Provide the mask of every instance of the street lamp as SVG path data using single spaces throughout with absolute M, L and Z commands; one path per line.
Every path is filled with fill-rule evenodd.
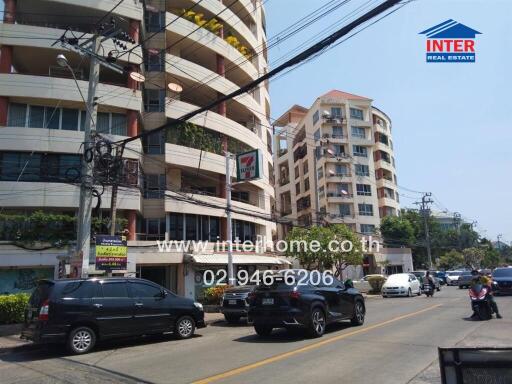
M 66 57 L 62 54 L 58 54 L 56 59 L 57 63 L 60 67 L 66 67 L 70 68 Z

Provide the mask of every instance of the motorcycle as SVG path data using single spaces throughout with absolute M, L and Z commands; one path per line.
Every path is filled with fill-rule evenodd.
M 489 287 L 485 286 L 481 284 L 475 284 L 469 291 L 469 297 L 470 295 L 472 309 L 474 313 L 479 320 L 490 320 L 494 312 L 490 303 L 489 294 Z
M 422 290 L 424 294 L 428 297 L 432 297 L 434 294 L 434 289 L 433 285 L 426 283 L 427 284 L 423 284 Z

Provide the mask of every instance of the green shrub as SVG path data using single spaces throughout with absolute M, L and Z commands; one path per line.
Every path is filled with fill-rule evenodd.
M 380 293 L 383 285 L 386 280 L 383 276 L 376 275 L 374 276 L 369 276 L 368 279 L 368 283 L 370 284 L 372 293 Z
M 17 293 L 19 294 L 4 295 L 0 295 L 0 324 L 4 324 L 19 323 L 23 321 L 25 307 L 27 306 L 30 295 L 25 293 Z
M 220 285 L 218 286 L 210 287 L 204 290 L 204 303 L 210 305 L 218 305 L 224 293 L 225 289 L 226 289 L 230 286 L 224 285 Z

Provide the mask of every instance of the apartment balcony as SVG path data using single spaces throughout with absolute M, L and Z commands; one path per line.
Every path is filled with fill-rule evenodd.
M 0 74 L 0 96 L 6 96 L 12 98 L 23 98 L 73 101 L 83 104 L 82 98 L 73 79 L 42 76 L 17 74 Z M 111 85 L 100 83 L 97 88 L 96 93 L 97 97 L 102 98 L 101 105 L 139 111 L 141 110 L 142 102 L 141 92 L 116 85 Z M 85 99 L 88 97 L 88 81 L 78 80 L 79 87 Z M 116 94 L 116 98 L 111 96 Z
M 373 140 L 371 137 L 355 135 L 353 133 L 350 137 L 350 143 L 354 145 L 356 145 L 369 146 L 374 144 Z
M 339 117 L 321 117 L 323 126 L 324 125 L 339 125 L 346 124 L 347 122 L 347 120 L 345 118 L 341 117 L 337 116 Z
M 327 192 L 326 196 L 329 203 L 340 203 L 348 201 L 353 200 L 354 196 L 352 193 L 342 194 L 344 193 L 338 192 Z
M 396 187 L 392 179 L 387 179 L 383 177 L 384 178 L 377 179 L 376 183 L 377 187 L 377 188 L 386 187 L 391 189 L 395 189 Z
M 390 133 L 386 126 L 385 125 L 377 124 L 379 123 L 374 123 L 373 125 L 374 131 L 386 134 L 388 134 Z
M 184 85 L 184 89 L 192 88 L 197 86 L 199 80 L 209 79 L 210 80 L 206 83 L 207 87 L 216 92 L 226 95 L 240 88 L 225 77 L 219 76 L 214 72 L 207 68 L 193 62 L 171 54 L 166 54 L 166 72 L 172 75 L 170 80 L 178 78 L 190 83 L 190 87 Z M 253 114 L 255 111 L 259 111 L 263 114 L 263 109 L 255 98 L 245 92 L 244 94 L 234 98 L 234 102 L 239 104 L 247 109 L 247 113 Z
M 362 120 L 358 119 L 350 118 L 348 122 L 348 123 L 350 126 L 363 127 L 372 127 L 373 123 L 372 121 L 368 120 Z
M 49 209 L 54 208 L 63 208 L 78 209 L 79 201 L 80 189 L 78 185 L 72 185 L 65 183 L 37 182 L 28 182 L 2 181 L 0 184 L 0 195 L 2 195 L 2 207 L 9 208 L 45 208 Z M 141 198 L 139 190 L 135 188 L 120 188 L 118 192 L 117 209 L 141 210 Z M 102 208 L 106 209 L 110 208 L 111 197 L 109 188 L 105 188 L 102 198 Z
M 374 161 L 375 169 L 377 169 L 382 168 L 391 172 L 394 172 L 394 168 L 391 163 L 382 159 L 381 159 Z
M 378 141 L 374 143 L 374 146 L 375 150 L 381 150 L 385 151 L 389 153 L 393 153 L 393 149 L 387 144 L 385 144 L 379 141 Z
M 329 174 L 328 172 L 327 178 L 327 182 L 330 183 L 336 183 L 345 182 L 348 180 L 347 179 L 352 177 L 352 174 L 350 173 L 343 173 Z
M 13 46 L 15 51 L 19 49 L 24 51 L 19 53 L 23 56 L 23 60 L 32 60 L 33 53 L 25 47 L 43 49 L 47 52 L 39 52 L 34 59 L 41 60 L 40 53 L 50 54 L 53 62 L 58 53 L 61 53 L 63 49 L 60 44 L 51 45 L 60 38 L 69 24 L 63 23 L 62 25 L 40 23 L 37 25 L 30 25 L 31 21 L 30 20 L 17 24 L 0 23 L 0 45 L 6 45 Z M 131 54 L 123 56 L 119 62 L 139 65 L 142 63 L 142 48 L 125 41 L 128 50 L 133 49 Z M 119 49 L 113 43 L 111 39 L 103 41 L 102 46 L 105 52 Z M 90 38 L 92 34 L 86 33 L 84 39 Z M 66 55 L 73 55 L 73 53 L 66 53 Z M 40 39 L 42 35 L 46 39 Z
M 187 53 L 187 48 L 195 44 L 194 53 L 200 47 L 202 51 L 201 55 L 207 55 L 211 58 L 207 59 L 211 63 L 215 63 L 215 55 L 219 54 L 225 58 L 227 67 L 234 67 L 243 73 L 238 74 L 239 80 L 235 82 L 240 85 L 250 80 L 255 80 L 260 76 L 254 64 L 223 39 L 208 30 L 204 28 L 197 29 L 197 25 L 189 21 L 171 13 L 166 13 L 166 20 L 167 30 L 170 35 L 170 41 L 185 39 L 172 48 L 176 51 L 182 51 Z M 235 76 L 233 69 L 231 76 Z

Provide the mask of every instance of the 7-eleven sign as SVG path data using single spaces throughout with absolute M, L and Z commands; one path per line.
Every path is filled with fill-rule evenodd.
M 237 164 L 237 181 L 246 181 L 261 178 L 260 171 L 261 155 L 259 150 L 253 150 L 248 152 L 243 153 L 236 156 Z

